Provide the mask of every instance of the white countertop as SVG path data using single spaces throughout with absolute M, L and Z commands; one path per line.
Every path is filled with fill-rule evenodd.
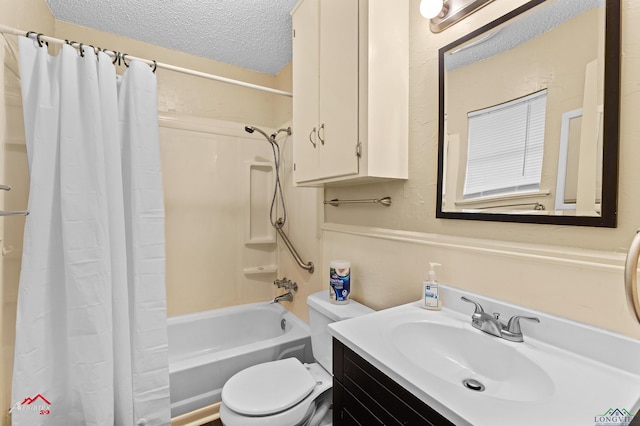
M 446 286 L 441 286 L 441 294 L 446 306 L 440 312 L 420 309 L 419 301 L 331 324 L 330 333 L 363 358 L 457 425 L 491 426 L 536 425 L 594 425 L 611 409 L 634 414 L 640 409 L 640 341 L 583 324 L 527 309 Z M 475 392 L 465 388 L 457 379 L 447 380 L 445 372 L 429 372 L 430 362 L 427 355 L 419 367 L 415 364 L 415 356 L 410 357 L 399 349 L 394 334 L 398 328 L 410 323 L 437 324 L 444 327 L 454 327 L 462 333 L 478 333 L 481 337 L 494 340 L 486 343 L 502 350 L 515 351 L 534 362 L 538 373 L 534 378 L 546 375 L 553 385 L 539 388 L 545 393 L 532 397 L 519 395 L 517 390 L 510 395 L 487 388 L 487 392 Z M 514 343 L 487 334 L 470 326 L 473 306 L 459 301 L 462 294 L 481 303 L 486 312 L 500 312 L 503 318 L 516 314 L 540 317 L 540 324 L 521 322 L 525 343 Z M 416 339 L 416 348 L 410 349 L 414 356 L 420 344 L 438 345 L 438 341 L 425 334 Z M 509 384 L 510 377 L 503 377 L 504 383 Z

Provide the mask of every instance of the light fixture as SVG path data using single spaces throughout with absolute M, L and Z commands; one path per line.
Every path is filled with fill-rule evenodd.
M 448 2 L 445 2 L 445 0 L 421 0 L 420 7 L 420 12 L 423 17 L 429 19 L 435 18 L 442 14 L 443 16 L 446 14 L 448 6 Z
M 468 16 L 484 6 L 492 2 L 494 0 L 421 0 L 420 7 L 420 12 L 425 18 L 430 19 L 430 28 L 433 33 L 438 33 Z

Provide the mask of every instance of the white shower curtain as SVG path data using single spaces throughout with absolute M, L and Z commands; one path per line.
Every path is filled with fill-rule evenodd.
M 133 60 L 120 80 L 109 57 L 101 51 L 97 57 L 91 47 L 84 47 L 84 57 L 67 44 L 55 58 L 33 40 L 21 37 L 19 45 L 25 127 L 30 175 L 29 214 L 26 225 L 18 304 L 12 396 L 12 426 L 33 425 L 168 425 L 170 421 L 165 282 L 164 217 L 158 134 L 156 79 L 149 65 Z

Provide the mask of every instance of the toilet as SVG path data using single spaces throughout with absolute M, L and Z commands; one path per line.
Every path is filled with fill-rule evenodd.
M 327 329 L 328 324 L 373 312 L 372 309 L 353 301 L 345 305 L 334 305 L 329 300 L 329 291 L 324 291 L 310 295 L 307 299 L 313 356 L 316 362 L 304 365 L 296 358 L 288 358 L 255 365 L 241 371 L 230 378 L 225 384 L 222 390 L 222 403 L 220 409 L 220 419 L 225 426 L 255 426 L 259 425 L 280 426 L 327 426 L 332 424 L 330 407 L 332 403 L 332 338 Z

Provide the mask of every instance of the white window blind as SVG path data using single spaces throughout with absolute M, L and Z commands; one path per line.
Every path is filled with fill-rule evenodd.
M 468 145 L 467 166 L 463 198 L 467 199 L 485 196 L 535 190 L 539 190 L 541 177 L 544 143 L 544 136 L 546 105 L 546 89 L 521 98 L 488 108 L 468 113 Z

